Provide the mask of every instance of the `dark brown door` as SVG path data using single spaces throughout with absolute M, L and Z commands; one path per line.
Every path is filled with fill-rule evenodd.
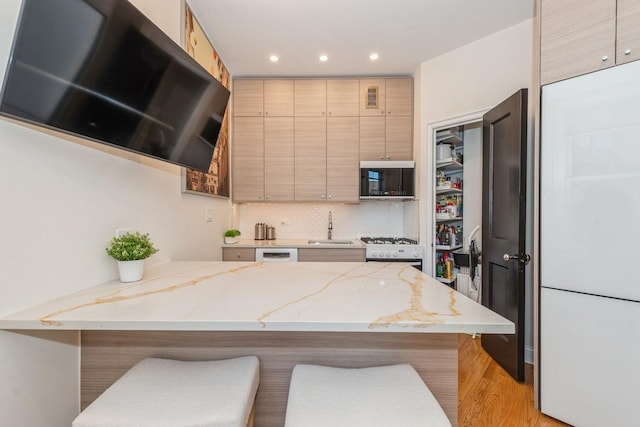
M 527 89 L 522 89 L 483 116 L 483 171 L 482 282 L 481 299 L 483 305 L 515 323 L 516 333 L 512 335 L 496 334 L 483 334 L 481 338 L 482 346 L 509 374 L 519 381 L 524 381 L 525 268 L 529 256 L 525 254 L 526 196 L 526 173 Z

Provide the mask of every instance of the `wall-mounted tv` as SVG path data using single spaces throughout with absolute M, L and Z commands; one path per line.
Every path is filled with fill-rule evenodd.
M 24 121 L 59 130 L 206 172 L 209 167 L 229 98 L 229 91 L 132 5 L 126 0 L 24 0 L 0 100 L 0 114 Z

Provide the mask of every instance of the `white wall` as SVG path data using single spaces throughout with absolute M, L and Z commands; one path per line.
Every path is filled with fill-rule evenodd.
M 421 64 L 415 75 L 416 85 L 421 88 L 418 100 L 420 104 L 418 111 L 420 124 L 416 140 L 419 145 L 417 157 L 423 166 L 419 168 L 420 219 L 427 219 L 422 223 L 427 225 L 420 232 L 420 241 L 425 242 L 432 242 L 430 226 L 433 209 L 432 195 L 430 191 L 433 175 L 432 140 L 428 130 L 430 124 L 446 121 L 454 117 L 467 117 L 477 112 L 492 108 L 521 88 L 531 88 L 533 76 L 533 18 Z M 532 309 L 532 275 L 527 271 L 527 304 L 525 344 L 527 348 L 527 360 L 532 361 L 533 338 L 532 333 L 533 326 Z M 530 95 L 529 104 L 529 147 L 533 144 L 532 134 L 533 124 L 532 104 Z M 532 179 L 529 179 L 528 198 L 528 211 L 533 207 Z M 532 253 L 532 236 L 530 232 L 527 239 L 528 253 Z
M 112 148 L 20 124 L 0 117 L 0 264 L 0 317 L 51 298 L 117 278 L 116 263 L 108 257 L 104 249 L 116 228 L 129 227 L 149 233 L 160 252 L 148 260 L 151 264 L 171 259 L 214 260 L 221 259 L 222 234 L 231 222 L 231 204 L 227 199 L 207 197 L 181 193 L 181 179 L 179 167 Z M 77 333 L 27 334 L 0 331 L 0 425 L 58 426 L 70 424 L 79 407 L 78 342 Z M 134 4 L 168 32 L 175 41 L 180 41 L 181 0 L 134 0 Z M 4 74 L 21 0 L 5 0 L 0 3 L 0 79 Z M 213 222 L 205 223 L 205 207 L 213 210 Z

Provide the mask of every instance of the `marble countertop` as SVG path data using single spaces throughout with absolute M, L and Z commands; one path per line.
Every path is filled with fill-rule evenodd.
M 222 247 L 279 247 L 302 248 L 329 248 L 333 249 L 337 248 L 356 249 L 364 249 L 367 245 L 358 239 L 334 239 L 337 241 L 344 241 L 348 240 L 352 244 L 330 243 L 325 243 L 319 244 L 309 243 L 309 241 L 314 239 L 286 239 L 264 240 L 242 239 L 238 239 L 237 243 L 229 244 L 223 244 Z
M 295 263 L 219 262 L 170 262 L 157 265 L 145 272 L 145 278 L 139 282 L 128 284 L 112 281 L 44 303 L 29 309 L 0 318 L 0 329 L 108 330 L 314 331 L 341 332 L 488 333 L 514 333 L 514 324 L 423 273 L 404 263 Z

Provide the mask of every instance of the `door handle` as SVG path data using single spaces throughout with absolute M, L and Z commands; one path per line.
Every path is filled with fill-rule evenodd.
M 520 255 L 518 254 L 514 255 L 504 254 L 503 256 L 503 260 L 506 261 L 514 260 L 518 260 L 522 263 L 526 265 L 530 262 L 531 258 L 529 254 L 524 254 Z

